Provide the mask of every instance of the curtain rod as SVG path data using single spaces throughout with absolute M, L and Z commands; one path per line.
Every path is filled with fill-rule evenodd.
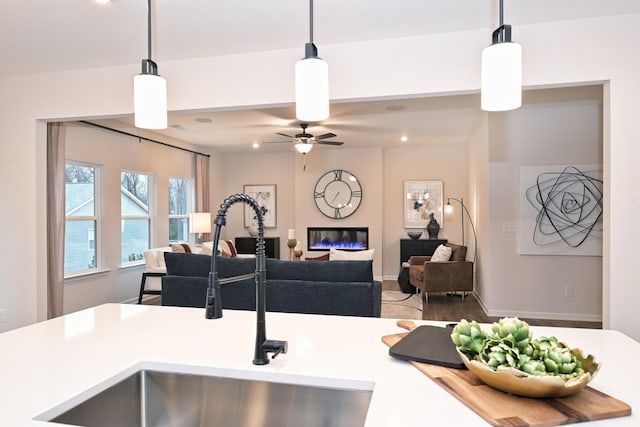
M 95 123 L 83 120 L 78 121 L 78 122 L 121 134 L 142 140 L 148 141 L 168 147 L 184 151 L 203 156 L 210 157 L 210 155 L 174 145 L 134 134 Z

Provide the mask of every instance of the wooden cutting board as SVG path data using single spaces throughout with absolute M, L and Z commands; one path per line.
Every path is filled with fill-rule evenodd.
M 631 414 L 631 407 L 622 401 L 587 386 L 578 393 L 566 397 L 550 399 L 538 399 L 519 397 L 502 392 L 486 385 L 470 371 L 450 368 L 418 362 L 409 362 L 489 423 L 494 426 L 525 426 L 544 427 L 627 416 Z M 390 347 L 397 343 L 410 332 L 405 332 L 383 336 L 382 341 Z M 398 326 L 411 330 L 415 328 L 413 321 L 398 321 Z

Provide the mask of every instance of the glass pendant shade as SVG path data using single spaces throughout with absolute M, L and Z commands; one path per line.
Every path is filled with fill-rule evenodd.
M 295 146 L 296 150 L 300 153 L 302 154 L 306 154 L 310 152 L 313 146 L 312 144 L 308 143 L 296 143 Z
M 139 128 L 150 129 L 163 129 L 167 128 L 167 104 L 166 81 L 163 77 L 155 74 L 143 74 L 145 73 L 134 76 L 134 104 L 135 126 Z
M 485 111 L 505 111 L 519 108 L 521 104 L 522 92 L 522 48 L 518 43 L 508 42 L 503 42 L 486 47 L 482 53 L 481 84 L 481 108 Z
M 295 90 L 296 116 L 299 121 L 312 122 L 324 120 L 329 117 L 329 88 L 328 65 L 324 60 L 316 57 L 309 57 L 297 61 L 295 68 Z

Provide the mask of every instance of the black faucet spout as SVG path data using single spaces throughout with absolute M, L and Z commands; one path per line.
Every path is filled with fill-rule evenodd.
M 243 202 L 250 205 L 255 212 L 258 223 L 258 235 L 256 247 L 256 270 L 255 274 L 256 290 L 256 332 L 255 351 L 253 363 L 257 365 L 264 365 L 269 363 L 269 353 L 273 353 L 272 359 L 282 353 L 287 353 L 287 341 L 267 340 L 266 335 L 266 270 L 264 234 L 264 208 L 260 207 L 254 199 L 244 194 L 236 194 L 227 198 L 221 205 L 215 220 L 216 225 L 213 243 L 213 251 L 205 307 L 205 315 L 207 319 L 222 318 L 221 285 L 221 281 L 218 276 L 217 259 L 217 249 L 219 241 L 221 228 L 226 224 L 225 215 L 230 206 L 238 202 Z M 239 279 L 243 279 L 247 276 L 239 276 Z

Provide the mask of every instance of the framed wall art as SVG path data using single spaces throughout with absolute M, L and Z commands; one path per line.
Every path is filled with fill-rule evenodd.
M 425 228 L 430 220 L 431 213 L 443 229 L 443 180 L 430 180 L 428 181 L 404 181 L 403 208 L 404 228 Z
M 601 164 L 580 165 L 520 166 L 520 200 L 519 255 L 562 255 L 585 256 L 602 256 L 603 234 L 603 174 Z
M 260 206 L 266 209 L 266 213 L 264 215 L 264 224 L 265 228 L 275 228 L 277 215 L 276 184 L 269 184 L 267 185 L 244 185 L 243 192 L 254 199 L 258 204 Z M 248 228 L 254 220 L 255 214 L 254 210 L 248 205 L 244 203 L 244 227 Z

